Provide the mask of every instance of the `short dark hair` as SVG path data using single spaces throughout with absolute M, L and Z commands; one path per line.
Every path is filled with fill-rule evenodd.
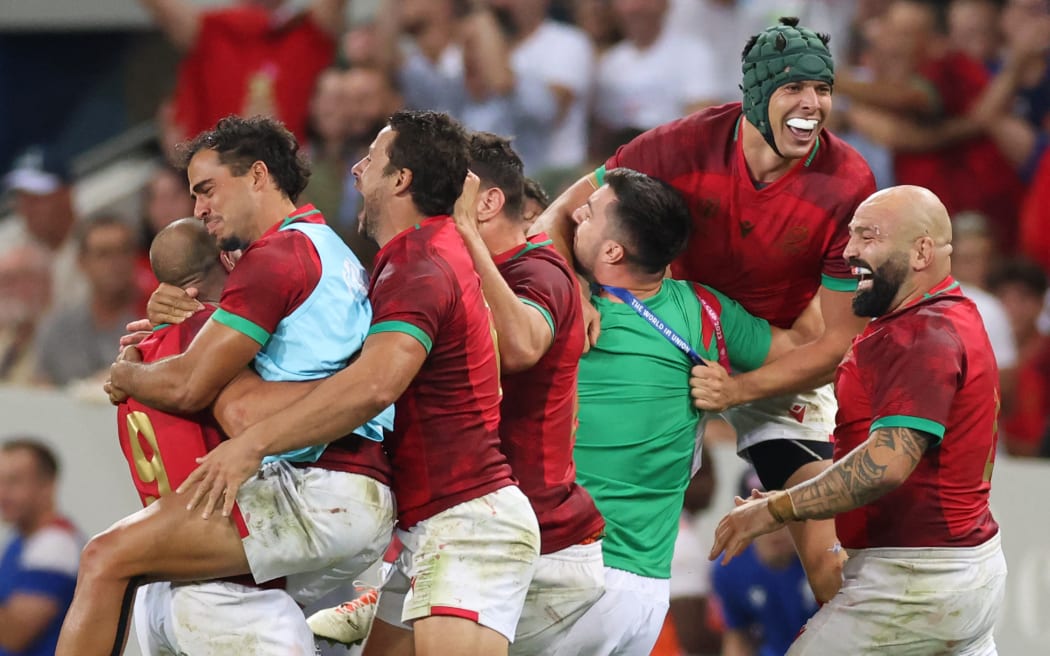
M 604 180 L 616 195 L 616 200 L 609 205 L 614 223 L 614 228 L 625 243 L 628 261 L 632 262 L 644 272 L 652 274 L 661 272 L 684 250 L 692 230 L 692 221 L 687 205 L 679 192 L 667 183 L 630 169 L 618 168 L 606 174 Z
M 18 450 L 30 451 L 37 462 L 38 470 L 40 474 L 49 480 L 55 480 L 59 473 L 59 462 L 52 449 L 36 438 L 27 436 L 20 436 L 4 440 L 0 446 L 0 451 L 7 453 Z
M 1017 284 L 1023 287 L 1033 296 L 1042 297 L 1046 294 L 1048 287 L 1048 277 L 1046 271 L 1033 261 L 1022 258 L 1014 258 L 1002 263 L 991 272 L 988 279 L 988 287 L 990 291 L 996 292 L 1003 286 L 1009 284 Z
M 220 120 L 214 129 L 203 132 L 190 141 L 179 145 L 177 150 L 181 155 L 180 167 L 186 169 L 190 161 L 199 151 L 207 149 L 217 152 L 221 163 L 229 168 L 234 176 L 243 176 L 256 161 L 261 161 L 266 165 L 278 188 L 293 202 L 297 202 L 299 196 L 306 186 L 310 175 L 310 167 L 295 138 L 280 121 L 262 116 L 247 118 L 229 116 Z
M 539 182 L 532 178 L 524 178 L 524 198 L 527 200 L 532 200 L 539 204 L 544 210 L 549 207 L 551 200 L 549 195 L 546 190 Z
M 447 114 L 433 111 L 414 111 L 404 110 L 394 113 L 387 122 L 395 135 L 388 148 L 389 161 L 383 173 L 389 175 L 403 168 L 412 172 L 412 180 L 409 191 L 417 210 L 426 216 L 451 215 L 456 200 L 461 193 L 468 166 L 468 135 L 461 125 Z
M 470 160 L 469 167 L 479 178 L 483 185 L 500 189 L 505 196 L 504 212 L 513 219 L 522 219 L 525 189 L 523 162 L 513 148 L 509 139 L 487 132 L 475 132 L 470 135 L 469 148 Z
M 113 226 L 117 226 L 126 230 L 133 248 L 138 248 L 138 235 L 129 222 L 113 214 L 104 213 L 91 216 L 76 224 L 74 231 L 74 241 L 80 255 L 85 255 L 87 247 L 87 243 L 91 233 L 101 228 Z

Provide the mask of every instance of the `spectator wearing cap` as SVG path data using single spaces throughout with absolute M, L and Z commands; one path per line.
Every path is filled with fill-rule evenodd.
M 72 524 L 58 513 L 56 506 L 58 462 L 51 450 L 35 438 L 19 438 L 0 442 L 0 521 L 14 529 L 14 537 L 0 554 L 0 654 L 15 656 L 42 656 L 54 654 L 61 625 L 72 599 L 83 540 Z
M 138 318 L 140 299 L 134 279 L 135 258 L 137 249 L 136 236 L 129 224 L 113 216 L 101 215 L 78 224 L 76 239 L 78 247 L 78 263 L 90 287 L 89 300 L 58 308 L 43 324 L 36 347 L 39 381 L 61 386 L 98 375 L 104 376 L 116 354 L 120 338 L 124 333 L 126 324 Z
M 56 304 L 69 304 L 83 301 L 87 296 L 87 285 L 78 272 L 76 248 L 71 237 L 76 218 L 72 200 L 72 178 L 67 162 L 48 147 L 34 146 L 17 158 L 13 168 L 5 177 L 6 187 L 14 193 L 15 215 L 0 225 L 0 253 L 32 242 L 44 247 L 51 253 L 52 301 Z

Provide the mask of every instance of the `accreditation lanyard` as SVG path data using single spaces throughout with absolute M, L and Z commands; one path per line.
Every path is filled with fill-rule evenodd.
M 602 284 L 603 289 L 617 297 L 630 307 L 671 343 L 688 357 L 694 365 L 707 366 L 705 362 L 686 340 L 654 314 L 651 309 L 626 289 Z M 701 298 L 698 291 L 697 297 L 713 325 L 717 344 L 719 361 L 726 370 L 730 371 L 729 359 L 720 321 L 714 309 Z

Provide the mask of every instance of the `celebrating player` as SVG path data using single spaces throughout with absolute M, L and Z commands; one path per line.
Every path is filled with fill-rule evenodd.
M 861 280 L 852 305 L 858 316 L 875 318 L 855 342 L 836 373 L 836 392 L 840 401 L 833 466 L 815 479 L 740 505 L 719 523 L 711 558 L 724 551 L 727 560 L 740 553 L 754 536 L 774 530 L 788 521 L 834 518 L 844 546 L 852 550 L 841 592 L 817 613 L 788 653 L 794 655 L 908 653 L 997 654 L 992 633 L 1005 591 L 1006 565 L 996 524 L 989 507 L 990 484 L 996 449 L 999 396 L 997 365 L 979 313 L 950 275 L 951 227 L 947 211 L 934 194 L 920 187 L 903 186 L 885 190 L 870 197 L 857 210 L 844 256 Z
M 309 174 L 291 134 L 272 119 L 230 117 L 192 141 L 186 151 L 190 188 L 196 199 L 195 212 L 225 250 L 246 249 L 224 288 L 220 305 L 183 353 L 148 364 L 119 361 L 111 367 L 110 396 L 117 403 L 129 397 L 151 408 L 184 413 L 202 411 L 251 363 L 264 377 L 275 380 L 315 380 L 341 369 L 362 343 L 372 313 L 365 294 L 363 268 L 314 208 L 294 206 Z M 185 500 L 167 495 L 93 539 L 85 550 L 74 601 L 63 628 L 57 654 L 109 654 L 114 648 L 126 593 L 142 575 L 153 580 L 199 580 L 251 573 L 258 584 L 288 575 L 329 570 L 331 575 L 289 592 L 305 604 L 363 571 L 382 555 L 393 527 L 393 500 L 388 485 L 390 468 L 378 439 L 391 423 L 390 410 L 384 405 L 349 430 L 321 441 L 327 448 L 283 453 L 281 459 L 268 462 L 237 498 L 246 526 L 188 511 Z
M 819 338 L 756 370 L 731 377 L 719 366 L 695 367 L 695 401 L 701 409 L 717 411 L 735 405 L 729 416 L 737 431 L 739 452 L 754 464 L 766 489 L 776 490 L 813 477 L 829 465 L 835 405 L 829 384 L 835 367 L 864 322 L 850 313 L 850 292 L 856 286 L 841 256 L 848 237 L 847 225 L 857 205 L 874 190 L 874 179 L 865 162 L 854 150 L 822 127 L 830 112 L 834 74 L 827 36 L 819 35 L 786 18 L 749 40 L 743 53 L 743 101 L 710 108 L 646 132 L 618 150 L 602 167 L 571 186 L 537 222 L 568 255 L 572 226 L 571 215 L 601 183 L 605 173 L 619 167 L 635 169 L 673 185 L 685 197 L 695 228 L 684 253 L 671 264 L 672 277 L 708 284 L 740 303 L 746 310 L 782 328 L 789 326 L 817 295 L 826 326 Z M 830 600 L 841 584 L 841 562 L 832 522 L 805 522 L 789 526 L 818 600 Z M 588 335 L 593 344 L 601 324 L 589 320 Z
M 516 486 L 499 441 L 499 372 L 492 323 L 473 264 L 450 216 L 467 172 L 468 148 L 465 131 L 444 113 L 403 111 L 395 113 L 353 171 L 365 202 L 364 230 L 380 244 L 369 294 L 374 308 L 373 324 L 358 360 L 306 396 L 213 450 L 186 483 L 201 483 L 193 501 L 232 510 L 232 494 L 254 473 L 262 456 L 324 442 L 396 399 L 396 424 L 384 443 L 391 455 L 398 510 L 398 536 L 404 546 L 395 568 L 409 582 L 399 620 L 413 628 L 386 642 L 369 643 L 365 651 L 383 654 L 506 654 L 508 642 L 512 640 L 539 551 L 539 529 L 529 501 Z

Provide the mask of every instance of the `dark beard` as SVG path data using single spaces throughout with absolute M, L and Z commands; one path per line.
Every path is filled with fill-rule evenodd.
M 246 250 L 250 244 L 248 241 L 236 236 L 231 236 L 221 239 L 219 242 L 219 246 L 221 250 L 226 251 Z
M 901 255 L 895 255 L 873 271 L 871 289 L 862 292 L 858 291 L 852 299 L 852 308 L 855 315 L 859 317 L 880 317 L 887 313 L 907 274 L 908 266 L 906 258 Z

